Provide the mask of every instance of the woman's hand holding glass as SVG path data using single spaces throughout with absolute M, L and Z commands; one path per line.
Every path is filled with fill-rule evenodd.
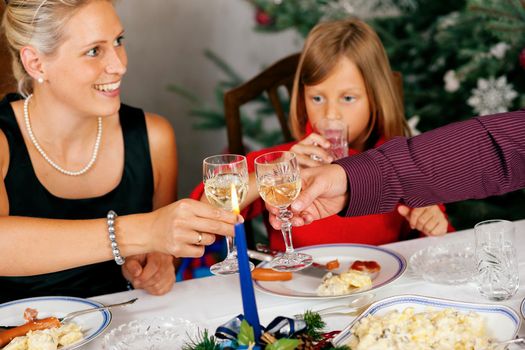
M 284 254 L 273 259 L 270 263 L 271 268 L 278 271 L 297 271 L 306 268 L 312 264 L 312 257 L 309 255 L 295 252 L 293 247 L 291 230 L 292 226 L 290 220 L 293 216 L 288 207 L 295 200 L 299 194 L 301 189 L 301 182 L 299 166 L 296 155 L 292 152 L 285 152 L 279 151 L 265 154 L 260 156 L 255 159 L 255 166 L 258 189 L 260 195 L 266 203 L 279 209 L 278 219 L 281 223 L 281 229 L 286 247 L 286 250 Z
M 248 174 L 246 158 L 242 155 L 226 154 L 207 157 L 203 162 L 203 175 L 205 190 L 205 194 L 208 200 L 212 205 L 225 210 L 232 211 L 232 204 L 231 199 L 232 191 L 231 187 L 233 183 L 240 205 L 246 197 L 248 190 Z M 210 270 L 213 274 L 220 275 L 226 275 L 238 272 L 238 265 L 236 249 L 234 244 L 233 237 L 227 236 L 227 256 L 224 260 L 211 266 Z M 254 265 L 250 262 L 250 268 L 253 269 Z

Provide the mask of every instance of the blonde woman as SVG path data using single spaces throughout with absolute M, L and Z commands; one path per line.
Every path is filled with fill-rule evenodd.
M 377 146 L 396 136 L 408 136 L 409 132 L 405 118 L 400 93 L 396 88 L 389 62 L 382 43 L 373 29 L 364 22 L 354 17 L 342 20 L 322 23 L 313 28 L 306 39 L 297 70 L 292 94 L 290 115 L 292 131 L 297 141 L 248 154 L 248 165 L 253 173 L 253 160 L 261 154 L 278 150 L 290 150 L 295 152 L 302 167 L 316 167 L 334 161 L 328 151 L 330 143 L 313 129 L 313 125 L 323 118 L 343 120 L 347 126 L 348 152 L 352 155 Z M 452 229 L 441 207 L 436 205 L 417 209 L 401 206 L 395 211 L 385 214 L 346 218 L 335 215 L 302 227 L 294 228 L 293 239 L 295 247 L 326 243 L 350 243 L 383 244 L 406 238 L 412 228 L 426 235 L 441 235 Z M 252 180 L 244 214 L 248 218 L 265 211 L 263 202 L 258 197 L 255 181 Z M 270 247 L 281 251 L 285 248 L 281 233 L 268 226 Z M 197 188 L 192 195 L 205 200 L 201 195 L 201 188 Z
M 124 30 L 110 0 L 9 0 L 7 4 L 2 24 L 13 58 L 13 68 L 19 84 L 20 95 L 9 94 L 0 105 L 0 301 L 43 295 L 71 295 L 84 297 L 121 291 L 131 285 L 154 294 L 165 294 L 175 283 L 173 257 L 197 257 L 203 254 L 205 246 L 214 242 L 215 234 L 233 235 L 234 215 L 200 202 L 186 199 L 176 202 L 177 158 L 174 131 L 163 117 L 122 104 L 120 98 L 120 85 L 126 72 L 127 60 L 124 44 Z

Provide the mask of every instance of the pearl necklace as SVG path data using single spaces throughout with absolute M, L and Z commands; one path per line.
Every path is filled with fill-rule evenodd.
M 24 104 L 24 117 L 25 123 L 29 137 L 33 144 L 37 150 L 46 161 L 54 168 L 60 172 L 66 175 L 71 176 L 78 176 L 83 174 L 87 172 L 94 164 L 97 158 L 99 148 L 102 134 L 102 117 L 98 117 L 98 127 L 95 145 L 93 151 L 92 157 L 88 163 L 85 167 L 78 171 L 72 171 L 66 170 L 61 167 L 54 162 L 45 152 L 39 144 L 34 135 L 31 126 L 29 118 L 29 113 L 28 109 L 29 101 L 32 97 L 32 94 L 25 99 Z

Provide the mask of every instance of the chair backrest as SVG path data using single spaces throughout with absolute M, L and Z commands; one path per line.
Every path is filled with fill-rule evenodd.
M 225 93 L 224 100 L 225 116 L 227 128 L 229 152 L 237 154 L 246 154 L 245 148 L 242 141 L 242 129 L 240 113 L 240 107 L 258 97 L 266 91 L 268 97 L 274 109 L 280 125 L 285 142 L 288 142 L 293 140 L 288 124 L 288 119 L 284 112 L 286 109 L 281 103 L 278 93 L 278 89 L 283 86 L 287 89 L 289 96 L 291 94 L 295 72 L 298 65 L 300 54 L 298 53 L 284 58 L 278 61 L 242 85 L 230 90 Z
M 17 88 L 15 79 L 12 72 L 11 61 L 11 56 L 8 50 L 6 39 L 4 34 L 0 31 L 0 97 L 1 100 L 5 94 L 12 92 L 16 92 Z M 5 9 L 5 5 L 0 4 L 0 18 L 2 18 Z
M 278 89 L 283 86 L 287 89 L 289 95 L 291 95 L 295 73 L 299 62 L 300 53 L 295 53 L 278 61 L 263 71 L 253 78 L 239 86 L 226 92 L 224 98 L 225 117 L 227 129 L 229 153 L 246 155 L 246 151 L 242 140 L 243 136 L 242 130 L 240 109 L 242 105 L 251 101 L 266 92 L 274 109 L 280 125 L 284 141 L 287 142 L 293 141 L 288 122 L 288 117 L 285 113 L 286 108 L 283 107 L 279 98 Z M 395 85 L 403 99 L 403 83 L 401 73 L 394 71 L 393 74 Z

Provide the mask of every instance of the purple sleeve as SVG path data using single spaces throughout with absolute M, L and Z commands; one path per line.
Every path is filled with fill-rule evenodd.
M 474 118 L 466 121 L 450 124 L 411 138 L 398 137 L 375 149 L 337 161 L 346 170 L 349 187 L 349 203 L 346 216 L 355 216 L 391 212 L 399 202 L 414 207 L 479 198 L 502 194 L 525 187 L 525 110 Z

